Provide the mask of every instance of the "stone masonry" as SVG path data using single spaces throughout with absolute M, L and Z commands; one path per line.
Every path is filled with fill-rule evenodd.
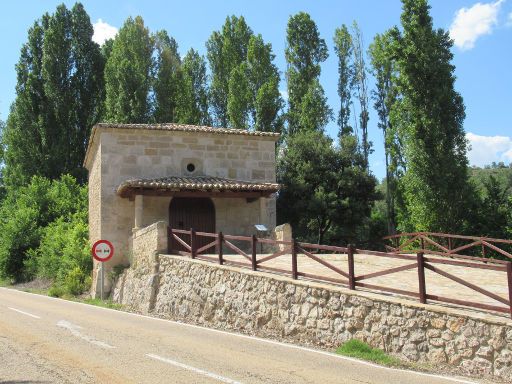
M 100 238 L 110 240 L 115 246 L 115 256 L 105 264 L 107 273 L 114 265 L 129 265 L 130 236 L 135 225 L 135 204 L 133 200 L 119 197 L 115 191 L 120 184 L 130 179 L 145 178 L 149 179 L 171 176 L 211 176 L 251 182 L 262 182 L 275 183 L 275 141 L 279 138 L 276 134 L 178 125 L 134 125 L 98 124 L 93 129 L 84 165 L 89 171 L 89 227 L 91 244 Z M 276 225 L 275 198 L 271 196 L 256 199 L 234 198 L 212 198 L 216 214 L 216 229 L 227 233 L 248 235 L 252 233 L 254 224 L 262 223 L 272 228 Z M 160 220 L 168 221 L 169 205 L 172 197 L 138 196 L 143 206 L 141 228 Z M 194 163 L 195 170 L 189 173 L 186 168 L 189 163 Z M 97 287 L 93 283 L 92 294 L 96 292 Z M 94 278 L 99 264 L 95 263 Z M 105 290 L 110 291 L 109 280 Z
M 354 337 L 405 360 L 434 366 L 445 365 L 453 367 L 460 373 L 498 378 L 508 381 L 512 380 L 512 322 L 507 319 L 430 305 L 426 305 L 370 293 L 351 291 L 341 287 L 291 279 L 287 277 L 214 264 L 182 257 L 159 254 L 158 249 L 165 249 L 165 239 L 161 238 L 166 223 L 158 223 L 136 233 L 134 244 L 134 261 L 131 268 L 127 270 L 117 279 L 113 293 L 114 300 L 134 310 L 211 327 L 236 331 L 329 349 L 334 348 Z

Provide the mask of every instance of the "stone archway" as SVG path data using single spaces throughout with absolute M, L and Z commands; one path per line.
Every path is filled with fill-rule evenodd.
M 171 200 L 169 207 L 169 226 L 174 229 L 182 229 L 189 230 L 192 228 L 198 232 L 202 232 L 215 233 L 215 208 L 211 198 L 190 198 L 176 197 Z M 169 246 L 171 250 L 185 251 L 184 247 L 171 237 Z M 196 246 L 199 248 L 211 242 L 212 238 L 200 237 L 196 237 Z M 189 236 L 183 234 L 183 240 L 189 243 Z

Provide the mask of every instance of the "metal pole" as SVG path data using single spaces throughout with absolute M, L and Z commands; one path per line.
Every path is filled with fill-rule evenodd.
M 104 294 L 104 264 L 105 263 L 101 262 L 101 269 L 100 273 L 101 287 L 100 291 L 101 299 L 103 302 Z

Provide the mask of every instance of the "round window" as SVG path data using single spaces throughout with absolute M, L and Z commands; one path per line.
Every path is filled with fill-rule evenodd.
M 188 163 L 186 167 L 187 171 L 191 173 L 195 171 L 195 165 L 191 163 Z

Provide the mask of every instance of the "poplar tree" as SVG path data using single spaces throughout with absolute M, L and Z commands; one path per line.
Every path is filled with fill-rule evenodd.
M 265 131 L 280 132 L 284 123 L 280 112 L 283 102 L 279 92 L 279 71 L 273 62 L 275 58 L 270 44 L 265 43 L 261 35 L 255 35 L 245 22 L 244 18 L 232 16 L 227 18 L 221 32 L 214 32 L 207 43 L 208 57 L 212 75 L 212 79 L 210 87 L 210 104 L 213 110 L 214 120 L 216 125 Z
M 338 137 L 341 139 L 342 136 L 353 133 L 353 129 L 350 123 L 350 111 L 352 103 L 353 73 L 353 67 L 351 61 L 353 52 L 352 37 L 346 25 L 343 25 L 335 30 L 334 41 L 334 46 L 336 54 L 338 58 L 338 95 L 340 99 L 340 109 L 337 120 L 339 127 Z
M 128 18 L 118 33 L 113 43 L 112 49 L 105 67 L 105 86 L 106 90 L 105 111 L 105 119 L 110 122 L 125 123 L 147 123 L 151 116 L 150 92 L 152 84 L 152 72 L 154 67 L 153 54 L 153 40 L 141 17 L 137 15 L 136 19 Z
M 285 55 L 288 67 L 286 72 L 289 108 L 287 113 L 288 127 L 288 134 L 292 135 L 303 129 L 321 129 L 330 120 L 332 113 L 326 102 L 319 80 L 321 69 L 320 64 L 328 58 L 328 51 L 325 41 L 321 38 L 315 23 L 307 13 L 301 12 L 289 18 L 287 29 L 287 44 Z M 315 105 L 317 122 L 313 124 L 309 123 L 307 127 L 302 127 L 300 122 L 311 121 L 304 113 L 309 113 L 306 104 Z M 311 100 L 312 96 L 316 97 L 315 101 Z
M 27 183 L 33 175 L 39 175 L 54 179 L 65 173 L 71 173 L 81 182 L 86 182 L 86 173 L 82 166 L 91 128 L 98 120 L 101 112 L 103 79 L 103 62 L 98 45 L 92 41 L 93 29 L 89 17 L 81 4 L 77 3 L 70 11 L 61 4 L 53 15 L 46 14 L 29 29 L 27 42 L 22 46 L 20 58 L 16 67 L 17 77 L 16 94 L 2 139 L 6 149 L 5 156 L 5 180 L 8 185 L 17 186 Z
M 391 124 L 397 131 L 403 145 L 403 154 L 407 167 L 399 183 L 404 195 L 405 212 L 401 212 L 401 229 L 413 229 L 419 231 L 449 232 L 456 233 L 463 229 L 470 192 L 467 180 L 467 143 L 462 125 L 465 117 L 464 105 L 461 95 L 454 89 L 455 81 L 452 48 L 453 43 L 447 31 L 440 29 L 434 30 L 427 0 L 403 0 L 403 11 L 401 18 L 403 30 L 394 32 L 394 54 L 399 75 L 397 83 L 400 98 L 393 104 L 390 116 Z M 408 221 L 409 225 L 403 225 Z
M 280 78 L 278 69 L 274 62 L 275 56 L 272 51 L 272 47 L 270 43 L 266 44 L 261 35 L 254 35 L 250 37 L 247 58 L 247 68 L 250 92 L 250 112 L 254 129 L 258 131 L 263 131 L 281 133 L 284 121 L 280 112 L 283 106 L 283 101 L 279 91 L 279 84 Z
M 372 91 L 372 97 L 374 101 L 374 106 L 379 118 L 378 127 L 383 131 L 385 157 L 386 177 L 386 199 L 387 215 L 388 233 L 392 234 L 396 232 L 396 216 L 395 203 L 398 198 L 397 182 L 403 172 L 404 168 L 403 160 L 401 154 L 402 152 L 399 139 L 390 123 L 390 111 L 398 96 L 397 94 L 396 79 L 397 75 L 396 66 L 392 53 L 393 39 L 391 30 L 382 34 L 377 34 L 369 48 L 369 53 L 371 61 L 372 72 L 376 80 L 376 89 Z
M 210 37 L 206 44 L 208 59 L 212 76 L 210 87 L 210 104 L 213 110 L 214 123 L 218 126 L 229 127 L 228 103 L 229 93 L 229 82 L 233 70 L 246 60 L 249 40 L 253 33 L 251 29 L 246 23 L 244 17 L 231 16 L 227 17 L 221 31 L 214 31 Z
M 206 63 L 203 57 L 194 49 L 190 49 L 184 57 L 179 75 L 181 76 L 179 83 L 180 85 L 180 91 L 178 95 L 177 115 L 179 123 L 199 125 L 210 125 L 211 121 L 208 110 L 208 102 L 207 98 L 208 92 L 207 84 Z
M 164 31 L 159 31 L 154 35 L 155 53 L 156 57 L 155 70 L 156 75 L 154 79 L 154 84 L 153 88 L 154 94 L 154 113 L 153 120 L 158 123 L 175 122 L 177 119 L 176 113 L 181 77 L 180 73 L 181 61 L 178 51 L 178 43 Z

